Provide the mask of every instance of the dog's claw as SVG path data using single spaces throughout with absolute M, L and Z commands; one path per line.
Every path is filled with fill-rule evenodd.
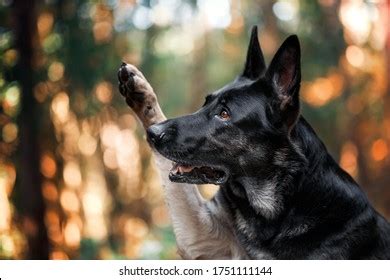
M 118 74 L 118 78 L 119 82 L 124 83 L 126 83 L 128 80 L 130 76 L 130 74 L 127 68 L 126 69 L 126 64 L 122 63 L 121 67 L 119 69 Z

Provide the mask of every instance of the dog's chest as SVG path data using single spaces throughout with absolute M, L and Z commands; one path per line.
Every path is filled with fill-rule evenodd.
M 256 222 L 252 219 L 249 220 L 244 218 L 242 214 L 238 210 L 235 214 L 235 220 L 234 227 L 237 239 L 241 246 L 246 252 L 248 256 L 252 259 L 274 259 L 273 254 L 264 246 L 262 241 L 264 238 L 264 230 L 262 230 Z
M 256 213 L 249 206 L 250 202 L 246 199 L 246 195 L 240 192 L 238 188 L 230 188 L 230 186 L 221 187 L 221 193 L 222 199 L 220 199 L 225 210 L 229 213 L 231 225 L 236 239 L 239 245 L 245 252 L 250 259 L 274 259 L 273 254 L 264 246 L 262 241 L 267 239 L 270 235 L 270 231 L 264 231 L 264 225 L 258 218 Z M 245 215 L 241 214 L 245 212 Z

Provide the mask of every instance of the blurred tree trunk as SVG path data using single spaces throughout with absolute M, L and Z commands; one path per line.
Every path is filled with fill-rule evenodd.
M 199 38 L 195 40 L 195 44 L 193 54 L 191 72 L 190 102 L 189 108 L 188 112 L 192 112 L 196 110 L 201 106 L 204 101 L 202 98 L 203 95 L 207 93 L 207 62 L 208 58 L 209 38 L 210 35 L 208 31 L 204 30 L 203 35 Z
M 13 4 L 15 39 L 16 47 L 19 53 L 19 59 L 16 68 L 17 80 L 19 81 L 21 90 L 21 110 L 19 116 L 18 123 L 20 131 L 19 166 L 18 170 L 17 199 L 16 205 L 22 222 L 23 230 L 27 237 L 28 245 L 28 251 L 26 257 L 29 259 L 47 259 L 49 252 L 49 245 L 44 220 L 45 206 L 41 192 L 41 186 L 42 180 L 39 167 L 40 165 L 40 150 L 39 143 L 37 102 L 33 96 L 33 68 L 34 40 L 36 32 L 36 17 L 35 8 L 38 0 L 14 0 Z

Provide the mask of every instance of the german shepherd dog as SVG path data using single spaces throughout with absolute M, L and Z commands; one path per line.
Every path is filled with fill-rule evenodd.
M 140 71 L 132 65 L 123 63 L 118 73 L 120 91 L 145 127 L 148 141 L 154 152 L 163 181 L 166 199 L 181 257 L 191 259 L 390 259 L 390 224 L 372 208 L 366 196 L 355 181 L 337 164 L 309 124 L 300 114 L 299 94 L 301 77 L 300 62 L 300 47 L 297 35 L 290 36 L 283 42 L 267 69 L 258 40 L 256 26 L 252 31 L 244 71 L 232 82 L 206 97 L 204 105 L 195 113 L 167 120 L 161 110 L 153 90 Z M 195 184 L 217 184 L 221 188 L 209 202 L 202 199 Z

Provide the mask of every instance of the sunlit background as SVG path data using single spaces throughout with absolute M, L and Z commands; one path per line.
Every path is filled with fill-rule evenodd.
M 228 0 L 151 0 L 147 1 L 117 0 L 96 1 L 66 0 L 0 0 L 0 259 L 36 258 L 65 259 L 170 259 L 177 258 L 175 243 L 159 180 L 139 123 L 117 91 L 116 72 L 122 60 L 137 65 L 144 73 L 158 94 L 164 111 L 171 117 L 195 110 L 202 102 L 205 95 L 234 78 L 242 69 L 251 26 L 257 23 L 262 47 L 268 62 L 286 35 L 298 33 L 302 47 L 303 82 L 301 94 L 303 113 L 322 138 L 337 161 L 360 183 L 379 212 L 390 219 L 390 173 L 389 146 L 390 142 L 389 29 L 389 1 L 308 0 L 252 1 Z M 215 187 L 203 186 L 203 192 L 208 198 L 215 191 Z

